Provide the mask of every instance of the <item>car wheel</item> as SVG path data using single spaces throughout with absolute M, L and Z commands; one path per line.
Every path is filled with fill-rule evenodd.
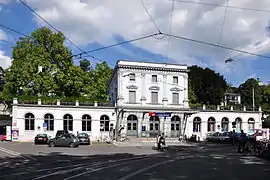
M 75 148 L 75 143 L 70 143 L 69 146 L 71 148 Z
M 50 142 L 49 145 L 49 147 L 54 147 L 55 146 L 54 142 Z

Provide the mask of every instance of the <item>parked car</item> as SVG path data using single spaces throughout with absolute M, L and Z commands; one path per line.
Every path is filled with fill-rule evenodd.
M 206 136 L 206 140 L 210 142 L 215 142 L 220 140 L 219 137 L 220 133 L 216 132 L 214 133 L 208 133 Z
M 71 134 L 65 134 L 60 136 L 60 135 L 55 137 L 55 138 L 50 139 L 48 143 L 49 147 L 69 147 L 74 148 L 79 146 L 80 142 L 79 140 L 75 135 Z
M 68 134 L 70 133 L 66 130 L 58 130 L 56 134 L 56 137 L 61 136 L 67 134 Z
M 224 132 L 220 134 L 219 137 L 218 137 L 221 142 L 230 142 L 230 140 L 231 138 L 229 133 L 228 132 Z
M 77 136 L 80 142 L 80 144 L 85 144 L 90 145 L 90 138 L 88 134 L 86 133 L 79 133 L 78 136 Z
M 34 140 L 34 143 L 37 144 L 47 144 L 50 138 L 47 134 L 37 134 Z

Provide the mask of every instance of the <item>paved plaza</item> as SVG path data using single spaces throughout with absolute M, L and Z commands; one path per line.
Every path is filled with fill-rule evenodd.
M 269 178 L 270 172 L 270 162 L 253 156 L 241 156 L 236 152 L 236 148 L 229 145 L 211 145 L 205 144 L 185 146 L 170 146 L 167 152 L 159 152 L 152 150 L 150 146 L 142 147 L 117 147 L 113 145 L 99 144 L 95 144 L 91 146 L 81 146 L 78 148 L 50 148 L 45 145 L 33 145 L 33 143 L 0 143 L 0 180 L 6 180 L 51 179 L 64 180 L 75 179 L 115 180 L 124 180 L 128 179 L 133 180 L 171 180 L 182 179 L 187 180 L 202 179 L 209 180 L 213 179 L 240 180 L 244 179 L 247 180 L 264 180 Z

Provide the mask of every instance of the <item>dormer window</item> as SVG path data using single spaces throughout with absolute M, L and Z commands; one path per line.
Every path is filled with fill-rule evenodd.
M 131 81 L 135 81 L 135 75 L 136 74 L 132 73 L 130 74 L 129 75 L 129 80 Z

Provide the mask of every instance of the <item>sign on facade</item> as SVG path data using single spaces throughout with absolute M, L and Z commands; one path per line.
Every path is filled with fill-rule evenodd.
M 153 116 L 164 117 L 171 117 L 171 113 L 167 113 L 155 112 L 149 112 L 149 116 Z
M 19 130 L 17 129 L 13 129 L 12 132 L 12 141 L 18 141 L 19 139 Z

